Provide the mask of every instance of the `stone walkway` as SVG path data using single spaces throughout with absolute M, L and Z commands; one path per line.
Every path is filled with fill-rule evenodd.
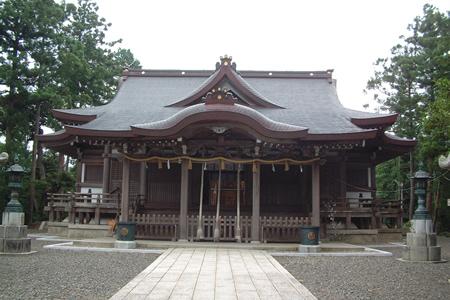
M 166 250 L 162 255 L 110 299 L 226 299 L 317 299 L 273 258 L 264 251 L 258 250 L 224 249 L 205 249 L 174 248 Z

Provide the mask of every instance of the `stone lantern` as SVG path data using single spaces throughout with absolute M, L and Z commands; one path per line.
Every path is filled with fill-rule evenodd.
M 22 178 L 24 170 L 20 165 L 14 164 L 6 170 L 9 176 L 9 180 L 8 187 L 11 188 L 11 198 L 7 205 L 5 209 L 5 213 L 10 212 L 22 213 L 21 216 L 23 216 L 23 211 L 22 206 L 18 200 L 18 196 L 19 196 L 18 192 L 22 186 Z M 23 219 L 21 223 L 23 224 Z M 5 219 L 2 220 L 5 222 Z
M 413 178 L 416 184 L 415 191 L 416 196 L 417 194 L 418 200 L 418 206 L 414 214 L 412 223 L 413 223 L 412 229 L 416 233 L 432 233 L 432 222 L 431 217 L 425 205 L 425 200 L 427 184 L 428 180 L 432 178 L 427 172 L 422 170 L 418 170 L 414 175 Z
M 412 223 L 411 232 L 407 234 L 407 246 L 403 254 L 403 259 L 410 261 L 418 261 L 441 262 L 441 248 L 437 244 L 437 240 L 436 235 L 433 231 L 432 221 L 427 209 L 425 206 L 425 200 L 427 183 L 431 176 L 426 172 L 422 170 L 418 170 L 413 177 L 416 183 L 415 192 L 418 198 L 418 206 L 413 217 Z
M 11 189 L 11 198 L 4 211 L 2 217 L 2 225 L 0 225 L 0 252 L 9 253 L 30 253 L 31 247 L 31 239 L 27 237 L 27 226 L 24 225 L 24 214 L 22 206 L 18 200 L 19 196 L 18 192 L 22 186 L 22 178 L 24 170 L 20 165 L 14 164 L 5 171 L 9 174 L 9 183 L 8 185 Z

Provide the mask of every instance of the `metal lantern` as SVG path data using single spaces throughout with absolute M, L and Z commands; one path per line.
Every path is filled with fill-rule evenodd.
M 20 189 L 22 186 L 22 178 L 24 171 L 23 167 L 17 164 L 15 164 L 11 166 L 5 171 L 8 173 L 9 177 L 9 182 L 8 187 L 12 188 L 13 189 Z
M 432 177 L 427 172 L 419 169 L 414 175 L 413 178 L 415 180 L 416 186 L 415 193 L 418 197 L 418 206 L 416 210 L 413 218 L 416 219 L 430 219 L 430 216 L 426 207 L 425 206 L 425 198 L 427 185 L 427 181 Z M 419 168 L 421 167 L 420 165 Z
M 22 187 L 22 178 L 24 171 L 23 167 L 17 164 L 14 164 L 5 171 L 9 174 L 9 182 L 8 186 L 12 189 L 11 195 L 11 199 L 8 203 L 5 209 L 5 212 L 16 212 L 20 213 L 23 212 L 22 206 L 18 200 L 19 198 L 18 190 Z

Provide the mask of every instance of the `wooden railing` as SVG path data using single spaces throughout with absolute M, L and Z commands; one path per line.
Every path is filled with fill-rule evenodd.
M 333 203 L 334 207 L 334 211 L 367 211 L 390 212 L 397 211 L 401 210 L 401 205 L 400 201 L 394 200 L 370 199 L 365 198 L 361 199 L 353 198 L 336 198 L 334 202 L 328 199 L 321 202 L 321 211 L 328 211 L 327 203 Z
M 219 228 L 220 236 L 220 241 L 236 241 L 236 216 L 220 216 Z M 216 216 L 203 216 L 203 227 L 204 239 L 202 240 L 209 241 L 214 241 L 214 231 L 216 227 Z M 240 216 L 241 242 L 250 242 L 251 238 L 251 216 Z M 188 239 L 192 241 L 197 240 L 198 216 L 196 215 L 188 216 Z
M 136 223 L 136 239 L 148 239 L 177 240 L 177 230 L 179 223 L 179 215 L 171 214 L 130 214 L 130 221 Z
M 137 223 L 137 229 L 136 237 L 139 239 L 160 239 L 177 240 L 179 231 L 179 214 L 134 214 L 130 216 L 130 221 Z M 310 218 L 305 217 L 264 216 L 260 218 L 260 240 L 267 242 L 299 242 L 299 228 L 303 225 L 310 225 Z M 220 241 L 236 241 L 236 216 L 220 216 L 219 228 L 220 232 Z M 202 227 L 204 236 L 203 241 L 214 241 L 214 230 L 216 227 L 216 217 L 212 215 L 202 217 Z M 251 216 L 240 216 L 241 242 L 251 242 Z M 187 219 L 187 232 L 189 241 L 197 241 L 198 215 L 189 215 Z
M 261 234 L 261 241 L 264 242 L 270 241 L 273 242 L 292 242 L 299 241 L 300 227 L 306 225 L 310 225 L 312 220 L 308 217 L 287 217 L 271 216 L 267 217 L 265 216 L 260 218 Z
M 66 217 L 68 217 L 70 223 L 90 223 L 93 216 L 95 224 L 100 224 L 100 217 L 102 213 L 117 214 L 118 212 L 118 205 L 120 196 L 116 194 L 88 193 L 69 193 L 59 194 L 53 193 L 47 195 L 48 199 L 48 204 L 45 208 L 49 215 L 49 221 L 61 221 Z
M 371 199 L 360 199 L 336 198 L 335 201 L 328 199 L 323 199 L 321 206 L 321 214 L 323 218 L 329 218 L 331 214 L 334 218 L 345 218 L 345 225 L 348 229 L 352 222 L 352 218 L 359 218 L 366 221 L 366 226 L 370 223 L 370 228 L 379 228 L 383 222 L 383 219 L 392 219 L 395 223 L 397 227 L 401 225 L 402 211 L 401 202 L 393 200 Z

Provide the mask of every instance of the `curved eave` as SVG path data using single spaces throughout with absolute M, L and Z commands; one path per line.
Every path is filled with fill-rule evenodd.
M 361 132 L 337 133 L 321 134 L 308 134 L 306 138 L 304 139 L 307 141 L 349 141 L 365 139 L 372 139 L 376 138 L 378 132 L 377 128 L 372 130 Z
M 397 119 L 398 115 L 399 114 L 393 114 L 391 115 L 384 116 L 369 118 L 351 118 L 351 122 L 355 125 L 361 128 L 370 128 L 387 127 L 393 125 Z
M 252 104 L 256 106 L 260 106 L 270 108 L 284 108 L 266 100 L 262 98 L 247 87 L 248 83 L 244 84 L 238 74 L 233 70 L 231 66 L 226 66 L 222 65 L 218 72 L 214 73 L 207 81 L 205 85 L 198 90 L 194 92 L 186 98 L 166 106 L 169 107 L 180 107 L 187 106 L 192 104 L 214 88 L 226 77 L 237 90 L 242 94 L 249 98 L 253 102 Z
M 63 140 L 71 137 L 71 135 L 65 130 L 61 130 L 61 131 L 49 134 L 41 135 L 37 135 L 37 137 L 38 141 L 42 143 L 53 142 Z
M 98 130 L 82 128 L 79 127 L 66 125 L 65 128 L 67 132 L 73 135 L 83 136 L 102 137 L 116 137 L 121 138 L 132 137 L 136 136 L 130 131 L 132 130 Z
M 53 116 L 57 119 L 65 123 L 70 122 L 68 123 L 73 122 L 83 124 L 91 121 L 97 118 L 97 114 L 89 115 L 83 115 L 70 113 L 54 109 L 51 110 Z
M 40 143 L 46 147 L 51 149 L 55 151 L 70 155 L 74 155 L 75 153 L 71 144 L 75 139 L 74 136 L 71 135 L 64 130 L 52 134 L 42 135 L 38 135 L 37 138 Z
M 389 134 L 384 134 L 383 136 L 383 140 L 386 144 L 390 145 L 401 146 L 409 148 L 413 148 L 417 145 L 417 141 L 415 140 L 406 139 L 394 138 L 388 135 Z
M 308 128 L 298 127 L 294 130 L 292 125 L 289 130 L 275 130 L 272 128 L 268 128 L 256 120 L 249 116 L 228 111 L 201 111 L 203 112 L 194 113 L 183 118 L 176 122 L 174 122 L 168 126 L 161 128 L 152 127 L 152 123 L 145 127 L 138 125 L 131 126 L 132 132 L 137 135 L 148 136 L 156 136 L 160 137 L 165 136 L 173 136 L 180 132 L 185 128 L 193 124 L 203 123 L 208 124 L 213 124 L 217 122 L 221 122 L 235 124 L 242 124 L 251 128 L 261 135 L 270 138 L 295 139 L 299 139 L 307 136 Z M 277 122 L 276 125 L 280 125 Z

